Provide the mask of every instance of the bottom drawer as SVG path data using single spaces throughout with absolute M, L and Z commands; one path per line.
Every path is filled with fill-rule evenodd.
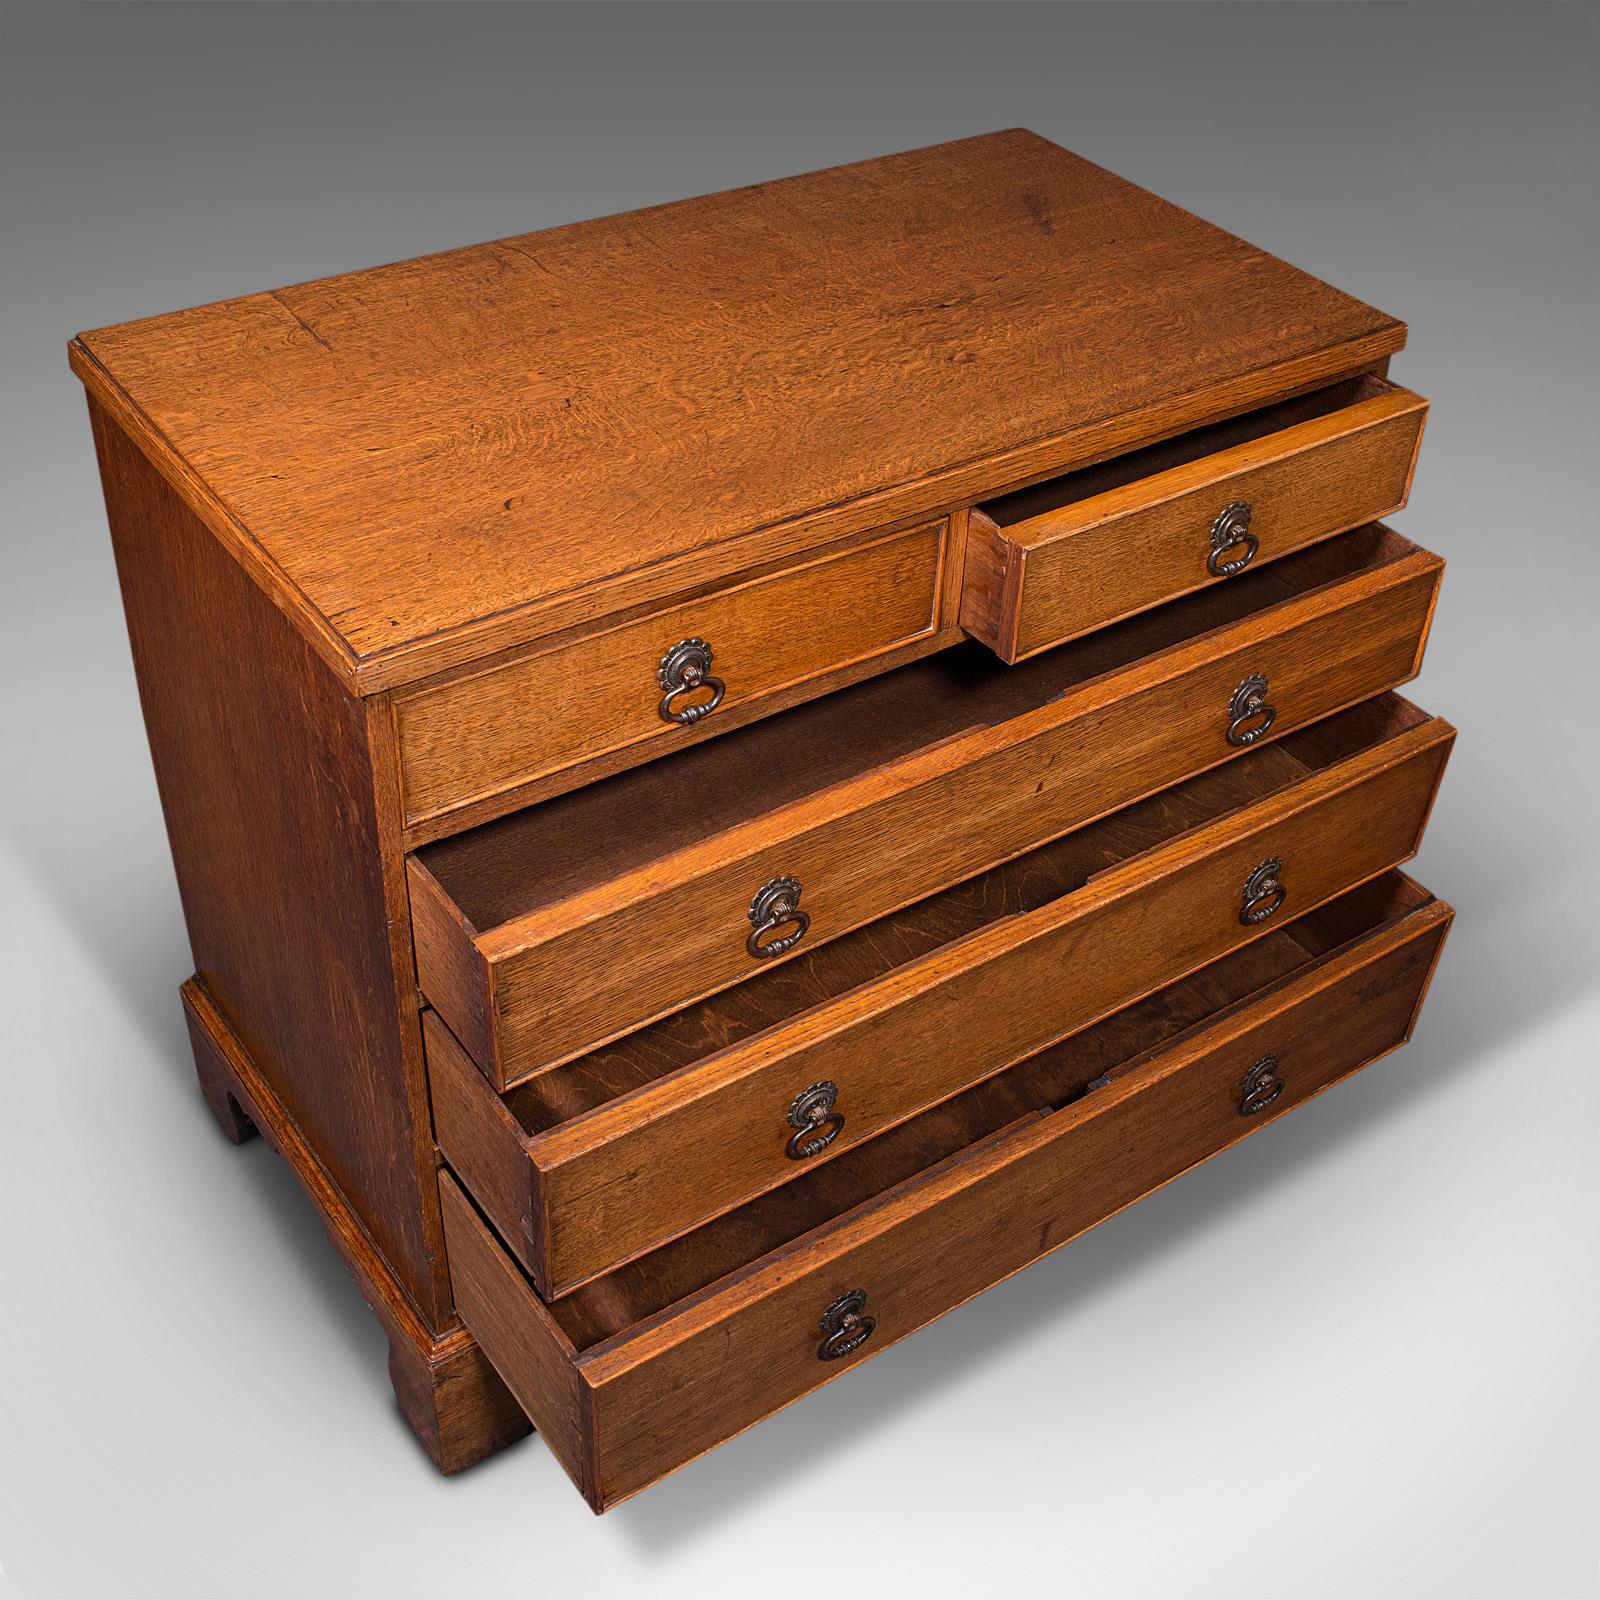
M 456 1306 L 485 1353 L 596 1511 L 610 1506 L 1032 1261 L 1407 1039 L 1453 912 L 1399 873 L 1388 873 L 798 1179 L 547 1305 L 448 1173 L 442 1176 L 445 1230 Z

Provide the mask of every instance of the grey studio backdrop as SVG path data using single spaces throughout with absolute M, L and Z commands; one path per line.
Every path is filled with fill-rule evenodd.
M 919 6 L 24 6 L 0 22 L 4 691 L 3 1421 L 0 1561 L 13 1594 L 98 1597 L 636 1595 L 1040 1595 L 1223 1597 L 1569 1597 L 1600 1593 L 1596 1523 L 1597 871 L 1595 412 L 1599 38 L 1593 6 Z M 1451 561 L 1418 699 L 1462 731 L 1417 873 L 1461 913 L 1412 1047 L 597 1522 L 535 1438 L 451 1482 L 435 1477 L 391 1404 L 382 1338 L 283 1166 L 261 1145 L 227 1147 L 201 1109 L 176 997 L 189 962 L 127 651 L 82 398 L 63 349 L 73 331 L 388 260 L 1017 124 L 1029 126 L 1411 321 L 1395 376 L 1435 401 L 1405 532 Z

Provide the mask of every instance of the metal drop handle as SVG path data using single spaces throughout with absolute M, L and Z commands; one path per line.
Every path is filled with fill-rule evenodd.
M 839 1090 L 835 1082 L 824 1080 L 808 1087 L 795 1097 L 787 1112 L 787 1121 L 794 1131 L 786 1142 L 785 1153 L 789 1159 L 798 1161 L 815 1156 L 832 1144 L 842 1131 L 846 1120 L 844 1114 L 834 1109 Z
M 1270 858 L 1260 863 L 1249 876 L 1244 887 L 1239 919 L 1245 925 L 1256 925 L 1266 920 L 1284 903 L 1287 891 L 1280 878 L 1283 868 L 1282 860 Z
M 1281 1095 L 1286 1085 L 1278 1071 L 1279 1057 L 1268 1053 L 1255 1063 L 1243 1081 L 1238 1109 L 1240 1116 L 1250 1116 L 1263 1110 Z
M 1275 708 L 1268 701 L 1269 688 L 1266 674 L 1252 673 L 1243 679 L 1232 694 L 1228 707 L 1227 742 L 1236 747 L 1248 747 L 1269 732 L 1275 721 Z
M 658 707 L 662 720 L 685 726 L 691 726 L 717 709 L 725 695 L 724 681 L 710 674 L 714 651 L 704 639 L 690 638 L 681 641 L 665 654 L 658 667 L 658 682 L 664 693 Z M 711 699 L 687 704 L 676 704 L 677 700 L 700 690 L 710 690 Z
M 843 1294 L 826 1309 L 819 1322 L 825 1337 L 816 1349 L 820 1360 L 835 1360 L 854 1352 L 868 1341 L 876 1327 L 876 1319 L 866 1314 L 867 1292 L 856 1288 Z
M 1207 569 L 1214 577 L 1228 577 L 1240 572 L 1249 564 L 1259 547 L 1259 540 L 1248 531 L 1254 513 L 1248 501 L 1235 501 L 1228 504 L 1213 522 L 1210 532 L 1211 547 L 1207 556 Z M 1228 551 L 1242 550 L 1242 554 L 1228 558 Z
M 794 948 L 806 934 L 810 925 L 810 915 L 798 908 L 803 885 L 793 876 L 782 876 L 771 880 L 757 892 L 747 915 L 753 928 L 746 938 L 747 953 L 758 959 L 775 958 Z M 765 937 L 788 926 L 793 930 L 774 939 Z

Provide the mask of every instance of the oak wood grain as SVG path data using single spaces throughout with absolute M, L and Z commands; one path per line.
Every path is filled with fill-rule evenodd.
M 1031 133 L 1012 130 L 644 211 L 521 236 L 85 333 L 70 348 L 74 369 L 235 557 L 353 689 L 380 690 L 856 533 L 945 512 L 1022 484 L 1373 366 L 1404 343 L 1400 323 Z
M 972 579 L 962 607 L 962 625 L 1010 663 L 1206 584 L 1229 581 L 1208 572 L 1212 524 L 1230 502 L 1251 507 L 1252 566 L 1262 566 L 1287 552 L 1396 511 L 1407 497 L 1428 404 L 1420 397 L 1369 376 L 1192 434 L 992 503 L 972 515 L 967 556 Z
M 1432 901 L 1432 895 L 1399 872 L 1388 872 L 1019 1063 L 736 1209 L 575 1290 L 549 1307 L 575 1349 L 586 1350 L 627 1330 L 726 1276 L 1029 1116 L 1066 1106 L 1101 1080 L 1122 1075 L 1172 1040 L 1337 950 L 1396 923 Z
M 1415 671 L 1443 563 L 1378 526 L 1338 540 L 1339 561 L 1302 569 L 1297 557 L 1017 667 L 1004 668 L 975 646 L 909 667 L 709 746 L 428 847 L 410 859 L 419 980 L 424 992 L 493 1083 L 506 1088 L 693 1001 L 760 975 L 874 919 L 1238 752 L 1226 739 L 1229 699 L 1246 674 L 1266 673 L 1276 713 L 1273 737 L 1403 681 Z M 748 909 L 758 888 L 782 874 L 798 878 L 810 925 L 797 950 L 775 962 L 748 954 Z
M 479 1250 L 468 1232 L 447 1230 L 453 1283 L 459 1298 L 488 1308 L 514 1301 L 517 1315 L 502 1319 L 487 1310 L 481 1320 L 483 1332 L 474 1337 L 563 1468 L 580 1485 L 594 1479 L 591 1395 L 576 1370 L 574 1346 L 536 1296 L 529 1304 L 520 1295 L 524 1285 L 515 1266 L 502 1252 Z M 471 1207 L 447 1171 L 440 1170 L 441 1207 L 469 1211 Z
M 547 1390 L 550 1353 L 566 1346 L 589 1401 L 580 1425 L 549 1443 L 594 1508 L 602 1510 L 908 1334 L 1405 1041 L 1452 914 L 1441 902 L 1426 901 L 1172 1038 L 1146 1012 L 1142 1056 L 1139 1020 L 1100 1046 L 1129 1051 L 1105 1085 L 1056 1105 L 1048 1098 L 983 1138 L 595 1342 L 578 1344 L 552 1327 L 554 1319 L 451 1178 L 443 1178 L 445 1224 L 465 1318 L 515 1394 L 535 1399 Z M 876 1327 L 860 1351 L 835 1363 L 818 1360 L 820 1311 L 844 1288 L 865 1288 Z M 1268 1050 L 1279 1057 L 1284 1092 L 1259 1115 L 1240 1116 L 1241 1080 Z M 626 1298 L 609 1309 L 627 1314 Z
M 819 1309 L 849 1283 L 870 1289 L 878 1349 L 1253 1127 L 1238 1115 L 1241 1057 L 1270 1033 L 1288 1066 L 1282 1109 L 1398 1041 L 1415 1021 L 1451 912 L 1392 871 L 1420 840 L 1454 731 L 1382 691 L 1417 670 L 1443 564 L 1370 519 L 1406 498 L 1425 404 L 1386 381 L 1403 325 L 1022 129 L 428 257 L 80 334 L 68 358 L 87 388 L 133 652 L 196 969 L 182 996 L 203 1095 L 228 1139 L 262 1135 L 288 1162 L 385 1330 L 399 1405 L 439 1469 L 451 1473 L 537 1427 L 599 1510 L 845 1368 L 816 1360 Z M 660 720 L 656 662 L 687 636 L 709 638 L 727 698 L 691 730 Z M 1255 503 L 1258 564 L 1223 584 L 1196 578 L 1192 533 L 1219 494 Z M 751 966 L 745 911 L 760 882 L 794 873 L 812 929 L 788 958 Z M 839 1084 L 843 1136 L 802 1163 L 783 1155 L 794 1092 L 824 1076 Z M 1247 672 L 1267 673 L 1276 722 L 1242 758 L 1222 740 L 1230 693 Z M 1289 901 L 1265 924 L 1238 922 L 1244 877 L 1272 852 Z
M 310 1141 L 326 1171 L 429 1326 L 443 1333 L 452 1322 L 433 1178 L 434 1160 L 418 1038 L 412 1054 L 404 1029 L 417 1027 L 406 943 L 405 889 L 394 819 L 380 815 L 368 707 L 350 694 L 93 400 L 90 411 L 144 717 L 198 979 L 262 1076 Z
M 436 1133 L 448 1159 L 494 1174 L 477 1195 L 544 1293 L 553 1297 L 760 1192 L 791 1181 L 803 1167 L 785 1155 L 787 1106 L 811 1082 L 836 1082 L 844 1130 L 806 1166 L 823 1161 L 1266 930 L 1240 922 L 1240 888 L 1261 859 L 1283 859 L 1290 893 L 1281 921 L 1413 854 L 1454 733 L 1393 697 L 1345 713 L 1343 739 L 1322 738 L 1319 767 L 1300 762 L 1294 737 L 1176 787 L 930 899 L 515 1091 L 504 1104 L 520 1126 L 451 1115 L 456 1098 L 494 1097 L 463 1054 L 430 1029 L 430 1072 L 453 1088 L 435 1101 Z
M 938 632 L 946 524 L 938 523 L 868 542 L 569 642 L 396 700 L 405 821 L 412 827 L 476 800 L 609 757 L 637 761 L 702 740 L 733 725 L 732 713 L 825 691 L 845 671 Z M 713 647 L 712 673 L 726 685 L 718 709 L 686 727 L 662 719 L 658 666 L 671 647 L 688 638 L 702 638 Z
M 1101 1105 L 1092 1098 L 1022 1128 L 1014 1146 L 1005 1137 L 940 1171 L 927 1194 L 917 1184 L 880 1202 L 881 1209 L 795 1247 L 794 1254 L 670 1318 L 587 1353 L 580 1368 L 595 1392 L 597 1503 L 607 1506 L 852 1364 L 856 1364 L 1207 1158 L 1263 1127 L 1335 1081 L 1404 1042 L 1421 988 L 1431 972 L 1448 912 L 1440 909 L 1427 929 L 1387 960 L 1372 957 L 1323 1001 L 1288 1017 L 1289 995 L 1248 1025 L 1194 1041 L 1170 1058 L 1111 1084 Z M 864 1350 L 840 1363 L 816 1360 L 817 1319 L 837 1285 L 866 1287 L 878 1326 Z M 1267 1051 L 1277 1055 L 1288 1088 L 1261 1117 L 1239 1116 L 1240 1080 Z M 751 1347 L 764 1351 L 760 1363 L 747 1359 Z

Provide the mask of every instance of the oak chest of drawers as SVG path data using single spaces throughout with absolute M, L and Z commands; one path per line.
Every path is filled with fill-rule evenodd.
M 949 1309 L 1407 1039 L 1452 913 L 1397 870 L 1418 847 L 1454 731 L 1394 694 L 1419 668 L 1443 564 L 1382 522 L 1406 502 L 1427 404 L 1387 376 L 1403 325 L 1037 137 L 1016 130 L 81 334 L 70 357 L 87 390 L 137 672 L 197 970 L 182 992 L 205 1098 L 232 1139 L 260 1130 L 291 1164 L 388 1334 L 399 1403 L 442 1471 L 454 1471 L 534 1428 L 601 1510 Z

